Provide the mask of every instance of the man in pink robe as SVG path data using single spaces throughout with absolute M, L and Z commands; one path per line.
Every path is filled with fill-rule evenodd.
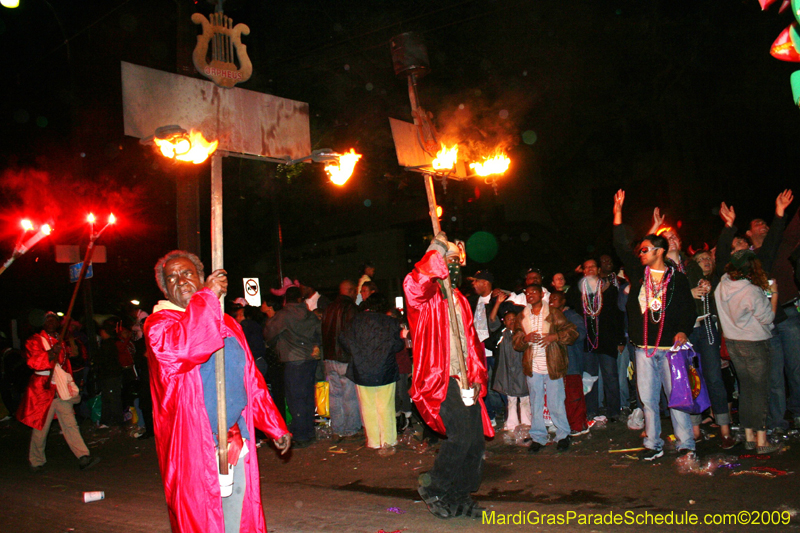
M 227 278 L 224 270 L 217 270 L 204 280 L 203 265 L 196 256 L 187 252 L 173 250 L 156 264 L 156 280 L 169 301 L 160 301 L 143 327 L 148 349 L 156 445 L 172 529 L 176 533 L 200 532 L 209 533 L 240 531 L 266 533 L 260 492 L 259 471 L 254 437 L 256 426 L 274 439 L 276 447 L 284 453 L 290 448 L 291 436 L 271 397 L 261 374 L 257 371 L 241 327 L 234 319 L 222 312 L 219 299 L 227 290 Z M 207 379 L 208 363 L 213 354 L 223 346 L 227 347 L 225 354 L 226 392 L 228 407 L 229 462 L 235 463 L 233 494 L 225 499 L 221 495 L 217 462 L 216 391 L 210 392 Z M 231 414 L 230 408 L 238 396 L 244 408 Z M 213 393 L 214 403 L 213 414 L 206 397 Z
M 459 322 L 458 334 L 451 330 L 448 305 L 441 286 L 450 283 L 448 263 L 455 268 L 458 263 L 458 250 L 447 239 L 445 233 L 439 233 L 422 259 L 405 278 L 404 289 L 408 305 L 408 318 L 413 337 L 413 376 L 410 394 L 424 420 L 432 429 L 447 436 L 443 441 L 432 470 L 420 476 L 418 491 L 432 513 L 438 517 L 468 516 L 479 519 L 484 509 L 474 503 L 469 494 L 478 491 L 481 482 L 484 446 L 484 436 L 493 438 L 494 434 L 483 400 L 487 391 L 487 373 L 484 348 L 473 325 L 473 316 L 467 299 L 453 286 L 452 292 Z M 455 343 L 462 343 L 467 370 L 468 386 L 478 392 L 474 404 L 466 405 L 462 399 L 455 355 Z
M 53 418 L 57 415 L 64 437 L 73 453 L 79 460 L 79 467 L 84 470 L 98 463 L 100 458 L 91 456 L 80 433 L 73 407 L 80 397 L 70 400 L 63 400 L 58 397 L 55 384 L 51 382 L 53 369 L 58 362 L 64 371 L 71 374 L 70 362 L 64 345 L 59 339 L 60 320 L 54 312 L 46 313 L 44 329 L 38 334 L 32 335 L 26 342 L 27 364 L 34 372 L 30 379 L 17 412 L 17 420 L 33 428 L 29 451 L 30 470 L 35 473 L 42 471 L 46 462 L 45 447 L 47 438 Z

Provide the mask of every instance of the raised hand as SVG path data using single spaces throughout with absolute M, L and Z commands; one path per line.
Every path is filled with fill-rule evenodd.
M 661 215 L 659 207 L 655 207 L 653 213 L 653 223 L 648 232 L 648 234 L 655 234 L 664 221 L 665 219 L 665 215 Z
M 786 189 L 776 197 L 776 216 L 784 216 L 785 209 L 792 203 L 793 199 L 793 195 L 791 189 Z
M 727 206 L 724 201 L 721 204 L 719 213 L 722 219 L 728 227 L 732 227 L 736 217 L 735 212 L 733 206 Z
M 613 210 L 614 216 L 614 225 L 618 225 L 622 223 L 622 208 L 624 203 L 625 197 L 625 193 L 623 189 L 619 189 L 614 197 L 614 206 Z

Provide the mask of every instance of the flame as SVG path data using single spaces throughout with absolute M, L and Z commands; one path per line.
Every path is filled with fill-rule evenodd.
M 469 165 L 471 169 L 474 169 L 475 173 L 480 176 L 486 176 L 499 174 L 503 174 L 510 167 L 510 159 L 504 154 L 501 153 L 494 156 L 484 158 L 483 162 L 479 163 L 472 163 Z
M 96 220 L 95 215 L 94 217 L 93 213 L 89 213 L 89 214 L 87 217 L 87 222 L 94 224 Z
M 663 227 L 659 229 L 656 231 L 656 235 L 660 236 L 663 233 L 669 231 L 669 232 L 673 232 L 673 229 L 674 228 L 666 226 L 668 227 Z
M 50 235 L 52 231 L 52 227 L 48 224 L 45 224 L 41 226 L 40 231 L 45 235 Z
M 24 231 L 29 231 L 33 230 L 34 227 L 30 220 L 26 219 L 21 220 L 21 225 Z
M 115 224 L 116 220 L 115 214 L 114 216 L 112 212 L 109 216 L 108 223 L 111 224 Z
M 193 130 L 190 133 L 174 135 L 166 139 L 153 138 L 155 143 L 159 148 L 162 154 L 166 157 L 177 160 L 199 164 L 203 162 L 217 149 L 219 142 L 217 141 L 210 142 L 205 140 L 201 132 Z
M 436 157 L 432 162 L 433 169 L 437 170 L 452 169 L 455 165 L 457 161 L 458 147 L 457 143 L 451 148 L 447 148 L 444 143 L 441 143 L 442 149 L 438 152 Z
M 356 154 L 351 147 L 350 151 L 338 156 L 338 163 L 332 163 L 325 166 L 324 170 L 329 174 L 331 181 L 335 184 L 340 186 L 345 184 L 352 174 L 357 161 L 363 156 L 360 154 Z

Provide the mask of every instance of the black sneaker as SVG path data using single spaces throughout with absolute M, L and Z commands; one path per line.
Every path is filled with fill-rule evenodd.
M 92 467 L 99 463 L 101 459 L 98 457 L 93 457 L 89 455 L 86 455 L 79 458 L 79 466 L 80 470 L 84 470 Z
M 640 458 L 645 461 L 651 462 L 663 457 L 664 453 L 663 449 L 647 449 L 640 454 Z
M 539 452 L 543 446 L 539 443 L 535 441 L 532 441 L 528 449 L 528 453 L 530 454 L 534 454 Z
M 557 442 L 557 451 L 561 452 L 566 451 L 568 450 L 570 446 L 571 440 L 569 436 L 567 436 Z

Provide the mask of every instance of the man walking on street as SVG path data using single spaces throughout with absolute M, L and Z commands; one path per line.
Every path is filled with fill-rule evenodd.
M 80 396 L 70 399 L 63 399 L 58 395 L 55 383 L 51 382 L 54 367 L 59 364 L 66 373 L 71 374 L 70 362 L 64 345 L 59 338 L 59 317 L 54 313 L 48 312 L 45 317 L 44 329 L 38 334 L 31 336 L 26 343 L 27 364 L 35 372 L 30 378 L 27 389 L 22 398 L 17 414 L 17 420 L 33 428 L 29 451 L 29 459 L 31 471 L 36 473 L 42 470 L 46 461 L 45 450 L 47 438 L 53 418 L 57 414 L 60 427 L 70 449 L 78 459 L 81 470 L 94 466 L 101 459 L 91 456 L 80 433 L 75 417 L 73 405 L 80 400 Z
M 481 484 L 485 436 L 495 436 L 483 402 L 487 389 L 487 374 L 484 350 L 474 326 L 472 313 L 466 298 L 457 290 L 460 274 L 459 249 L 441 231 L 434 239 L 425 255 L 405 278 L 404 289 L 408 305 L 409 324 L 414 336 L 413 358 L 414 362 L 411 396 L 425 422 L 435 431 L 446 435 L 431 471 L 420 476 L 418 491 L 431 513 L 440 518 L 463 516 L 481 519 L 484 509 L 471 500 L 470 493 L 477 491 Z M 452 306 L 445 294 L 452 290 Z M 451 322 L 453 314 L 457 319 Z

